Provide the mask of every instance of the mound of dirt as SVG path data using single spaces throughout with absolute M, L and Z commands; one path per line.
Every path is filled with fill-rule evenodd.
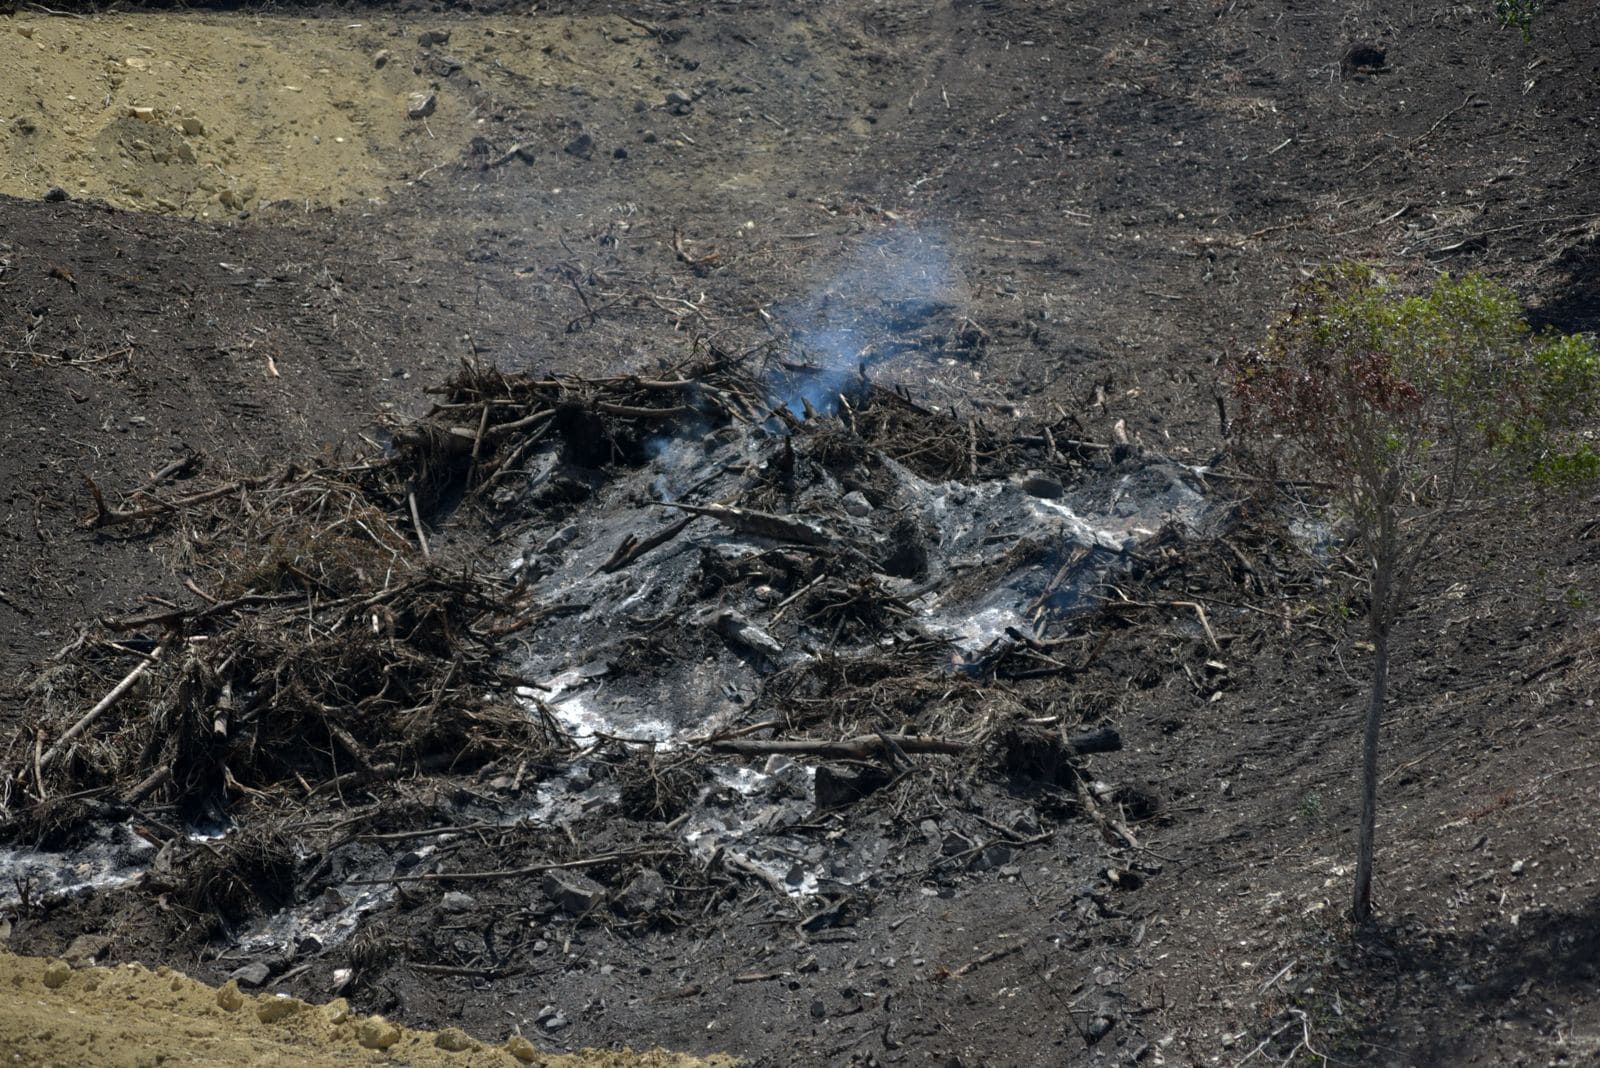
M 73 197 L 100 200 L 120 208 L 212 218 L 229 218 L 263 203 L 285 201 L 304 208 L 381 202 L 392 185 L 457 159 L 494 105 L 472 76 L 481 67 L 536 86 L 552 64 L 548 26 L 499 20 L 446 23 L 424 34 L 373 19 L 304 19 L 108 14 L 91 17 L 26 19 L 0 30 L 0 97 L 10 105 L 0 116 L 0 193 L 34 199 L 56 186 Z M 591 49 L 589 60 L 624 70 L 638 49 Z M 584 19 L 578 33 L 604 41 L 609 19 Z
M 311 1067 L 403 1063 L 419 1068 L 434 1066 L 516 1066 L 535 1064 L 549 1068 L 685 1068 L 732 1063 L 722 1058 L 703 1060 L 659 1051 L 644 1053 L 593 1051 L 570 1055 L 542 1053 L 529 1041 L 516 1035 L 499 1044 L 478 1041 L 455 1028 L 434 1033 L 400 1027 L 378 1017 L 357 1017 L 343 999 L 316 1006 L 291 998 L 242 994 L 236 982 L 214 989 L 164 967 L 153 972 L 135 964 L 75 971 L 63 961 L 0 954 L 0 985 L 8 1010 L 0 1016 L 0 1053 L 10 1054 L 8 1062 L 39 1065 L 92 1063 L 110 1068 L 165 1064 L 293 1065 Z

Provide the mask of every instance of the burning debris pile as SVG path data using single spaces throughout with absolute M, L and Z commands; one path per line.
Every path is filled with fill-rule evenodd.
M 161 535 L 178 548 L 189 599 L 90 627 L 28 691 L 38 732 L 5 743 L 0 813 L 19 892 L 44 894 L 133 871 L 256 950 L 319 954 L 406 884 L 528 878 L 545 912 L 650 925 L 708 909 L 743 882 L 770 889 L 803 926 L 845 922 L 848 899 L 893 874 L 893 849 L 883 836 L 818 835 L 839 814 L 874 796 L 901 812 L 983 775 L 1059 797 L 1059 816 L 1085 815 L 1131 842 L 1110 792 L 1081 770 L 1083 755 L 1117 748 L 1115 724 L 1089 721 L 1039 693 L 1095 660 L 1093 620 L 1139 604 L 1107 595 L 1108 583 L 1214 519 L 1192 470 L 1074 438 L 1068 425 L 996 426 L 925 406 L 860 374 L 819 387 L 815 368 L 714 355 L 700 365 L 604 379 L 514 374 L 473 366 L 438 391 L 435 409 L 370 457 L 177 493 L 163 476 L 113 506 L 96 486 L 94 524 L 111 536 Z M 954 815 L 921 823 L 943 866 L 992 869 L 1052 832 L 1031 815 L 1006 823 Z M 347 951 L 354 971 L 371 947 L 359 936 Z M 463 844 L 494 866 L 460 868 Z

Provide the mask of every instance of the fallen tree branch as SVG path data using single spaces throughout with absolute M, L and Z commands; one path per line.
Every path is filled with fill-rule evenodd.
M 693 522 L 694 517 L 690 516 L 669 525 L 641 539 L 636 539 L 630 534 L 606 562 L 599 567 L 600 572 L 611 573 L 629 565 L 640 557 L 657 547 L 673 539 Z
M 756 755 L 771 754 L 801 754 L 833 759 L 867 759 L 875 755 L 891 753 L 890 744 L 897 746 L 904 753 L 932 753 L 952 755 L 968 752 L 971 748 L 969 743 L 939 738 L 917 736 L 877 734 L 839 740 L 722 739 L 709 742 L 708 747 L 714 751 Z
M 966 975 L 977 967 L 1003 959 L 1021 951 L 1025 946 L 1025 942 L 1019 941 L 1008 946 L 988 952 L 949 972 L 946 978 L 957 978 Z
M 723 505 L 704 506 L 679 503 L 673 503 L 666 506 L 708 517 L 737 532 L 769 538 L 775 541 L 786 542 L 818 547 L 832 545 L 832 539 L 823 531 L 803 521 L 762 511 Z
M 557 870 L 579 869 L 626 861 L 674 855 L 676 850 L 658 849 L 638 851 L 610 853 L 568 862 L 538 864 L 515 869 L 504 869 L 447 873 L 443 872 L 404 876 L 400 875 L 368 880 L 352 880 L 346 885 L 386 885 L 401 883 L 488 880 L 525 877 Z
M 47 767 L 62 752 L 64 747 L 88 728 L 102 715 L 117 703 L 161 655 L 165 648 L 165 641 L 157 645 L 147 659 L 143 659 L 109 692 L 99 702 L 57 739 L 55 743 L 39 758 L 39 768 Z
M 839 740 L 815 739 L 763 739 L 729 738 L 709 739 L 702 743 L 713 751 L 739 753 L 750 755 L 793 754 L 818 756 L 828 759 L 866 759 L 880 754 L 891 755 L 898 749 L 900 754 L 925 753 L 955 755 L 971 751 L 973 744 L 951 739 L 878 732 L 874 734 Z M 1120 735 L 1113 727 L 1103 727 L 1068 740 L 1067 746 L 1079 755 L 1119 751 L 1122 745 Z

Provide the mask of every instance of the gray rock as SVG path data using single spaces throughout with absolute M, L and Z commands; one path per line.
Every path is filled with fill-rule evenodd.
M 1014 852 L 1009 846 L 1002 843 L 996 843 L 988 846 L 979 852 L 972 862 L 973 870 L 984 871 L 1010 864 L 1014 856 Z
M 852 491 L 844 496 L 842 503 L 845 512 L 852 517 L 863 518 L 870 514 L 874 509 L 865 496 L 859 491 Z
M 427 65 L 428 72 L 441 79 L 446 79 L 462 69 L 464 65 L 461 61 L 439 52 L 430 58 Z
M 435 112 L 437 105 L 437 94 L 419 91 L 410 94 L 408 98 L 407 114 L 410 119 L 418 120 L 428 117 Z
M 764 772 L 773 780 L 771 789 L 773 796 L 780 798 L 788 797 L 806 799 L 810 797 L 810 776 L 805 768 L 786 757 L 775 753 L 767 762 Z
M 313 912 L 321 918 L 332 916 L 347 907 L 348 902 L 342 894 L 335 888 L 329 887 L 315 900 Z
M 452 891 L 444 894 L 441 903 L 441 908 L 448 912 L 464 912 L 470 910 L 475 904 L 475 898 L 470 894 L 458 891 Z
M 429 48 L 447 43 L 450 39 L 450 31 L 438 29 L 424 31 L 419 35 L 418 45 L 423 48 Z
M 544 1030 L 554 1032 L 569 1026 L 569 1022 L 562 1012 L 552 1005 L 546 1005 L 540 1010 L 535 1022 Z
M 271 977 L 272 973 L 271 969 L 265 962 L 256 961 L 241 967 L 230 973 L 229 978 L 236 980 L 241 988 L 249 987 L 251 988 L 263 986 Z
M 546 540 L 539 548 L 539 554 L 545 554 L 556 553 L 572 544 L 580 536 L 580 529 L 577 524 L 568 524 L 557 531 Z
M 946 856 L 955 856 L 966 852 L 972 849 L 975 843 L 957 831 L 950 831 L 944 837 L 941 849 L 942 854 Z
M 59 186 L 52 186 L 46 192 L 43 197 L 46 202 L 55 203 L 68 201 L 70 197 L 66 190 Z
M 320 953 L 324 947 L 323 941 L 314 934 L 306 934 L 296 945 L 296 953 L 303 956 L 311 956 Z
M 91 966 L 109 949 L 113 939 L 103 935 L 85 934 L 74 939 L 62 954 L 62 959 L 75 969 Z
M 736 610 L 723 609 L 715 611 L 712 620 L 713 628 L 722 636 L 774 659 L 783 654 L 784 646 Z
M 665 97 L 665 102 L 669 107 L 680 106 L 692 106 L 695 98 L 679 90 L 668 91 Z
M 391 57 L 389 50 L 385 49 L 381 49 L 373 55 L 373 63 L 375 68 L 380 69 L 387 65 Z
M 589 133 L 585 131 L 580 133 L 564 146 L 564 152 L 576 158 L 587 160 L 591 157 L 595 147 L 594 137 Z
M 655 870 L 646 870 L 630 881 L 617 897 L 617 904 L 624 914 L 633 917 L 650 915 L 658 911 L 669 898 L 669 892 L 664 878 Z
M 1056 499 L 1062 497 L 1064 493 L 1064 487 L 1059 480 L 1049 476 L 1040 474 L 1030 474 L 1021 480 L 1020 486 L 1023 491 L 1033 496 L 1045 499 Z
M 817 768 L 813 781 L 815 804 L 818 809 L 827 809 L 853 803 L 860 800 L 888 783 L 891 777 L 888 772 L 874 767 L 848 771 L 823 764 Z
M 607 896 L 607 890 L 592 879 L 572 871 L 552 871 L 545 875 L 542 886 L 546 896 L 565 912 L 575 916 L 586 914 L 604 902 Z

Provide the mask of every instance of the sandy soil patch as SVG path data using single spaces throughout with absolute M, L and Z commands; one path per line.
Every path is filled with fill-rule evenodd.
M 0 27 L 0 193 L 34 199 L 56 186 L 75 198 L 101 200 L 119 208 L 223 219 L 272 201 L 289 200 L 306 207 L 371 205 L 382 201 L 394 185 L 458 159 L 494 104 L 478 78 L 504 84 L 511 80 L 536 94 L 570 57 L 548 39 L 586 53 L 585 70 L 628 68 L 640 46 L 610 29 L 608 19 L 439 21 L 433 31 L 380 19 L 308 19 L 109 14 L 86 19 L 37 17 Z
M 372 1064 L 483 1066 L 541 1065 L 550 1068 L 689 1068 L 732 1061 L 707 1061 L 661 1052 L 639 1054 L 590 1051 L 573 1055 L 544 1055 L 525 1039 L 513 1037 L 501 1043 L 481 1042 L 456 1029 L 432 1032 L 402 1028 L 378 1017 L 354 1015 L 343 998 L 318 1006 L 290 998 L 243 994 L 234 983 L 214 989 L 164 967 L 152 972 L 136 964 L 73 971 L 64 961 L 0 955 L 0 1052 L 11 1063 L 64 1066 L 91 1063 L 111 1068 L 169 1064 L 330 1067 Z

